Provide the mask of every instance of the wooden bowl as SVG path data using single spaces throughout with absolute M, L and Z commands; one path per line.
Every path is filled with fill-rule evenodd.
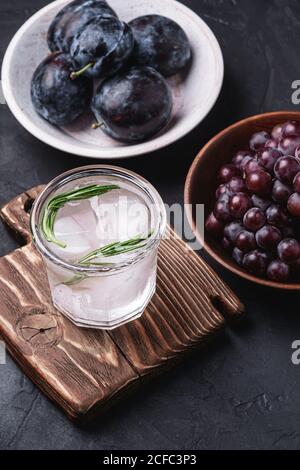
M 270 131 L 275 125 L 290 120 L 300 120 L 300 112 L 282 112 L 275 112 L 254 116 L 243 120 L 229 127 L 210 140 L 202 149 L 194 161 L 187 176 L 185 187 L 185 206 L 188 219 L 194 233 L 201 244 L 210 255 L 225 268 L 243 278 L 261 285 L 279 289 L 295 291 L 300 289 L 300 283 L 279 283 L 260 278 L 252 275 L 248 273 L 234 262 L 218 241 L 211 237 L 208 232 L 197 227 L 195 221 L 195 204 L 204 204 L 206 218 L 213 209 L 215 201 L 215 192 L 218 186 L 217 177 L 218 171 L 222 165 L 230 162 L 235 152 L 248 148 L 249 139 L 253 133 L 263 130 Z

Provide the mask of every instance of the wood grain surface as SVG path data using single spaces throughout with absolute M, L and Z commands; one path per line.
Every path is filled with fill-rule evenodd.
M 32 243 L 29 227 L 29 214 L 31 206 L 38 193 L 43 189 L 41 185 L 17 197 L 2 208 L 0 214 L 4 222 L 25 245 L 0 260 L 0 333 L 7 345 L 9 352 L 23 370 L 46 395 L 61 407 L 71 419 L 82 421 L 93 418 L 117 399 L 141 384 L 146 378 L 164 370 L 164 366 L 170 365 L 184 353 L 204 344 L 210 337 L 224 326 L 228 318 L 239 316 L 243 311 L 243 305 L 228 287 L 200 257 L 195 253 L 169 228 L 169 237 L 160 245 L 157 292 L 141 318 L 110 332 L 78 328 L 52 306 L 46 273 L 43 262 Z

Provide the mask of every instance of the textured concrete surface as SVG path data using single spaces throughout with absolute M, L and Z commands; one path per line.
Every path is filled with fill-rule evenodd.
M 0 365 L 0 449 L 297 449 L 300 445 L 299 415 L 300 368 L 291 364 L 291 343 L 300 337 L 299 295 L 278 293 L 254 286 L 238 279 L 214 265 L 218 271 L 237 292 L 246 305 L 248 313 L 247 319 L 238 327 L 228 330 L 203 353 L 198 354 L 170 373 L 152 383 L 142 392 L 127 401 L 126 406 L 121 405 L 93 426 L 83 430 L 75 427 L 38 391 L 9 358 L 6 365 Z M 186 0 L 184 3 L 199 13 L 212 28 L 219 40 L 224 53 L 226 72 L 223 92 L 216 106 L 204 123 L 182 141 L 159 153 L 117 163 L 142 174 L 155 184 L 167 203 L 181 202 L 185 175 L 199 148 L 215 133 L 236 120 L 259 112 L 298 108 L 291 103 L 291 82 L 300 79 L 298 49 L 300 34 L 300 3 L 295 0 Z M 54 150 L 39 142 L 19 126 L 5 105 L 0 105 L 0 204 L 29 187 L 47 181 L 64 170 L 89 162 Z M 2 0 L 0 7 L 0 60 L 12 36 L 27 18 L 49 2 L 42 0 Z M 15 246 L 5 229 L 0 225 L 0 256 L 6 253 Z

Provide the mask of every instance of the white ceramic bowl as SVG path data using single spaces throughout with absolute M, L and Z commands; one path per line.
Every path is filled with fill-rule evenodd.
M 35 69 L 48 53 L 46 38 L 48 28 L 54 16 L 70 0 L 57 0 L 39 11 L 24 24 L 11 41 L 4 58 L 2 69 L 2 85 L 6 102 L 14 115 L 24 128 L 37 138 L 51 146 L 66 152 L 86 157 L 107 159 L 126 158 L 158 150 L 174 142 L 185 135 L 204 119 L 213 106 L 220 92 L 223 80 L 224 68 L 222 53 L 215 36 L 203 20 L 185 6 L 174 0 L 107 0 L 123 21 L 129 21 L 136 17 L 147 14 L 161 14 L 174 20 L 182 26 L 189 38 L 193 52 L 193 60 L 189 73 L 184 76 L 176 75 L 168 80 L 173 92 L 174 102 L 173 118 L 169 126 L 157 136 L 146 142 L 135 145 L 125 145 L 111 139 L 100 130 L 91 130 L 93 119 L 92 113 L 88 112 L 73 124 L 63 128 L 52 126 L 36 114 L 30 99 L 30 82 Z

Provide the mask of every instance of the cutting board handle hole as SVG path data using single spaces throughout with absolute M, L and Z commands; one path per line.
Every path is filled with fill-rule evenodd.
M 24 211 L 28 214 L 30 214 L 31 210 L 35 200 L 34 198 L 28 197 L 29 198 L 25 201 L 24 206 Z
M 215 295 L 210 298 L 212 304 L 224 318 L 227 321 L 231 321 L 233 317 L 237 317 L 237 313 L 235 309 L 233 309 L 231 305 L 223 296 L 219 295 Z

